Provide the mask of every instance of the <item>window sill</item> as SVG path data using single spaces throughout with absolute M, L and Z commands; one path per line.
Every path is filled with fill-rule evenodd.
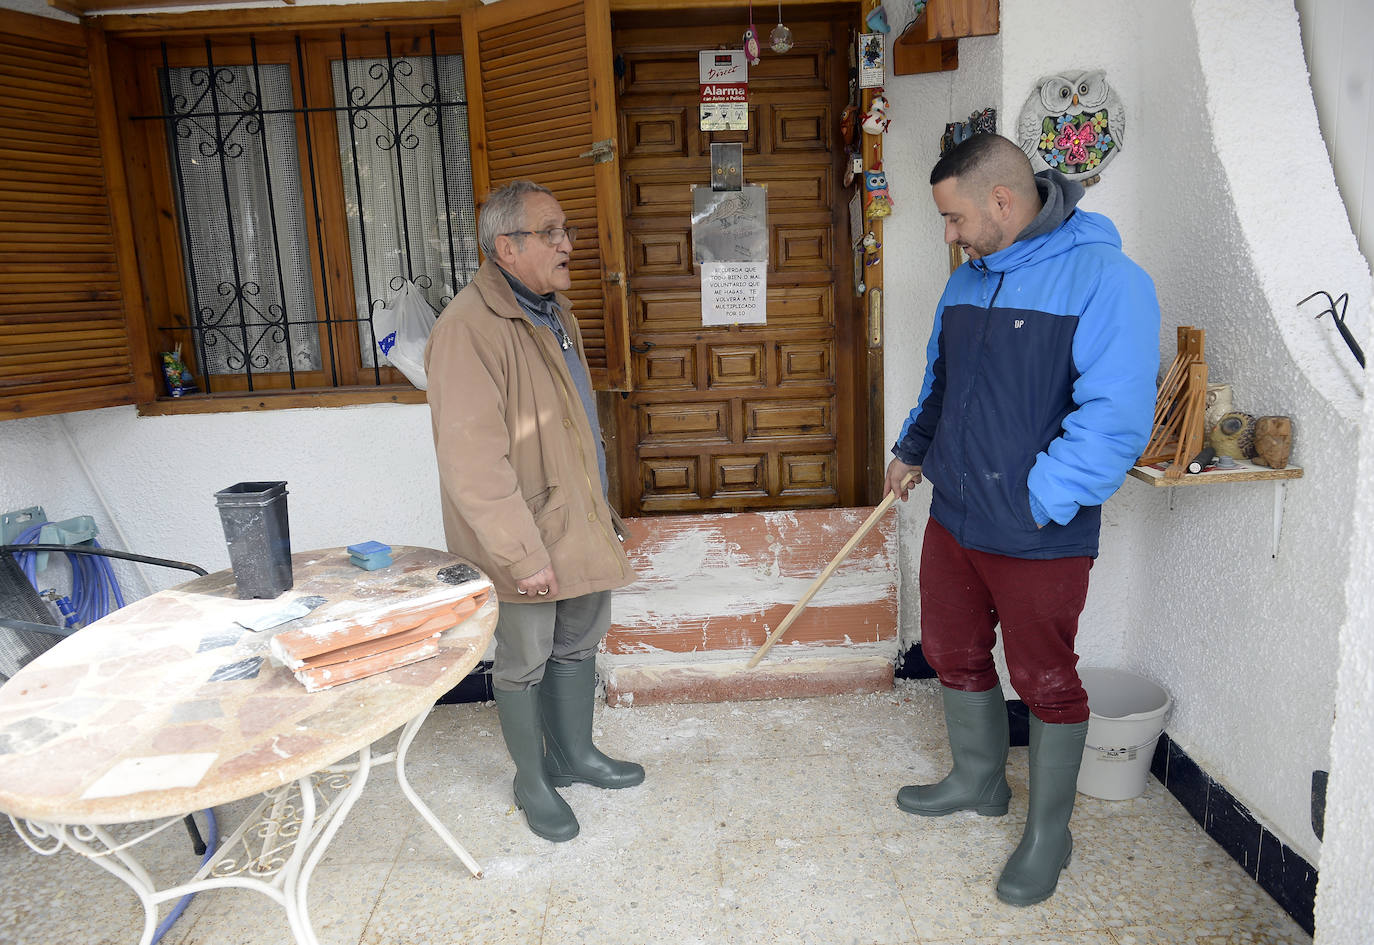
M 164 397 L 152 402 L 138 405 L 138 416 L 158 416 L 347 406 L 384 403 L 421 404 L 426 402 L 426 393 L 407 386 L 343 388 L 321 391 L 269 391 L 249 393 L 238 392 L 206 395 L 186 395 L 178 398 Z

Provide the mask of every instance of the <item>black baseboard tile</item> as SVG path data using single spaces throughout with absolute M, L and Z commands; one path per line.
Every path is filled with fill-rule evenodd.
M 484 660 L 478 662 L 469 675 L 437 700 L 437 704 L 451 704 L 485 702 L 493 700 L 490 671 L 492 662 Z
M 902 679 L 923 679 L 936 678 L 937 673 L 924 657 L 922 651 L 921 643 L 917 642 L 902 653 L 894 670 L 894 677 Z
M 1150 770 L 1180 802 L 1211 837 L 1310 935 L 1314 930 L 1314 909 L 1318 872 L 1298 854 L 1273 835 L 1222 785 L 1210 777 L 1165 733 L 1160 736 Z

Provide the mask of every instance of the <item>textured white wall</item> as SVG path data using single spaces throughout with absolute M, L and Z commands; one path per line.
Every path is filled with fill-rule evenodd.
M 1325 832 L 1316 907 L 1315 941 L 1323 945 L 1365 945 L 1374 940 L 1374 898 L 1370 894 L 1370 863 L 1374 861 L 1374 760 L 1374 697 L 1374 586 L 1369 576 L 1374 573 L 1374 399 L 1367 385 L 1362 422 L 1360 471 L 1353 520 L 1352 565 L 1347 583 L 1348 616 L 1341 633 L 1336 715 L 1331 745 L 1331 772 L 1325 816 Z
M 240 481 L 286 480 L 292 547 L 298 550 L 339 546 L 373 538 L 394 545 L 444 546 L 428 406 L 423 405 L 380 405 L 343 408 L 138 418 L 133 407 L 116 407 L 61 416 L 0 421 L 0 512 L 41 504 L 53 521 L 85 513 L 96 517 L 102 545 L 190 562 L 213 572 L 230 564 L 213 493 Z M 183 572 L 144 566 L 146 581 L 120 566 L 121 583 L 135 596 L 174 584 L 188 576 Z

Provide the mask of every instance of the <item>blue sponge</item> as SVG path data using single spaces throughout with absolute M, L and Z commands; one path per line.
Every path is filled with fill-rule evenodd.
M 388 567 L 394 562 L 390 554 L 379 553 L 366 556 L 350 555 L 350 562 L 360 568 L 370 571 Z
M 348 546 L 346 550 L 352 555 L 356 556 L 363 557 L 380 553 L 389 554 L 392 550 L 390 546 L 374 540 L 367 541 Z

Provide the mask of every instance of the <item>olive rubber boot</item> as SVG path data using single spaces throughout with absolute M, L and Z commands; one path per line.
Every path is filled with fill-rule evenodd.
M 580 661 L 563 663 L 549 660 L 540 689 L 546 750 L 544 765 L 552 784 L 560 787 L 576 782 L 587 783 L 601 788 L 616 789 L 638 785 L 644 780 L 645 772 L 640 764 L 611 759 L 596 748 L 592 741 L 593 714 L 595 695 L 595 656 Z
M 1031 905 L 1048 899 L 1055 891 L 1061 870 L 1068 865 L 1072 851 L 1072 836 L 1068 828 L 1076 797 L 1078 772 L 1082 761 L 1088 723 L 1048 724 L 1033 716 L 1030 720 L 1030 779 L 1028 816 L 1022 839 L 1005 866 L 997 885 L 997 896 L 1004 902 L 1017 906 Z
M 571 809 L 554 788 L 544 768 L 542 727 L 540 717 L 540 686 L 536 684 L 524 690 L 516 691 L 493 689 L 505 743 L 516 767 L 514 790 L 516 805 L 524 811 L 530 831 L 543 838 L 555 842 L 569 841 L 579 833 L 579 825 Z
M 924 816 L 941 816 L 963 810 L 973 810 L 983 816 L 1001 816 L 1007 813 L 1011 792 L 1004 773 L 1010 744 L 1005 700 L 999 685 L 983 692 L 966 692 L 942 686 L 948 738 L 953 758 L 953 768 L 945 778 L 936 784 L 903 786 L 897 794 L 897 804 L 903 811 Z

